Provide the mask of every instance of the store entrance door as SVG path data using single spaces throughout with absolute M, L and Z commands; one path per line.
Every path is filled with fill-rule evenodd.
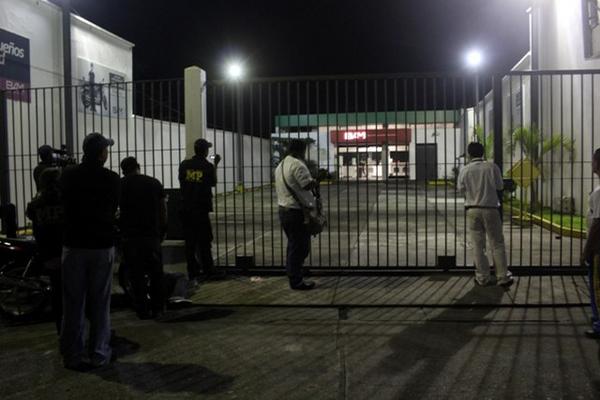
M 419 181 L 432 180 L 437 179 L 437 144 L 433 143 L 434 144 L 416 144 L 416 152 L 415 156 L 416 168 L 416 180 Z

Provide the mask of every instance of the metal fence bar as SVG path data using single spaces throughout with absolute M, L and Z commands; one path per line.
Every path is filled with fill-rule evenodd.
M 253 256 L 258 267 L 280 268 L 285 262 L 286 238 L 280 226 L 273 176 L 276 147 L 280 159 L 290 138 L 303 138 L 310 142 L 307 159 L 321 177 L 332 175 L 321 191 L 330 226 L 314 242 L 306 266 L 320 268 L 379 270 L 389 268 L 440 269 L 441 256 L 454 256 L 457 267 L 470 267 L 474 264 L 467 250 L 466 221 L 461 195 L 453 188 L 453 178 L 463 163 L 460 155 L 465 144 L 474 139 L 473 130 L 481 126 L 484 146 L 493 147 L 494 161 L 519 183 L 515 193 L 505 195 L 504 226 L 510 266 L 577 267 L 584 239 L 587 192 L 594 184 L 589 164 L 595 138 L 597 69 L 572 71 L 513 71 L 503 74 L 472 76 L 461 74 L 381 74 L 322 77 L 254 79 L 238 83 L 211 81 L 207 85 L 209 136 L 222 155 L 213 213 L 216 259 L 220 266 L 235 266 L 237 255 Z M 163 80 L 42 88 L 3 92 L 6 115 L 4 145 L 2 189 L 16 205 L 20 225 L 26 227 L 25 205 L 36 192 L 32 176 L 38 146 L 46 143 L 58 148 L 64 142 L 65 98 L 73 97 L 74 139 L 76 155 L 80 155 L 80 142 L 86 133 L 97 130 L 116 141 L 107 166 L 118 172 L 120 159 L 130 154 L 138 157 L 145 173 L 160 179 L 168 189 L 177 189 L 177 168 L 182 156 L 185 127 L 182 123 L 181 80 Z M 514 170 L 529 158 L 542 174 L 526 189 L 527 169 Z M 564 143 L 573 142 L 576 152 L 571 160 L 567 145 L 556 145 L 548 151 L 547 146 L 559 137 Z M 528 130 L 532 148 L 516 132 Z M 537 107 L 527 100 L 535 94 L 540 100 Z M 544 218 L 563 227 L 559 229 L 537 219 Z M 572 203 L 574 214 L 560 208 Z

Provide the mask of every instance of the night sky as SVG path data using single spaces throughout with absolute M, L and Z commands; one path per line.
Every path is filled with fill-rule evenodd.
M 209 79 L 223 78 L 224 66 L 229 59 L 238 58 L 245 62 L 250 77 L 369 73 L 414 72 L 455 72 L 464 69 L 463 55 L 468 48 L 477 47 L 485 51 L 488 70 L 506 71 L 519 60 L 528 48 L 528 19 L 526 11 L 530 0 L 311 0 L 295 1 L 273 0 L 101 0 L 71 0 L 74 12 L 135 44 L 134 55 L 134 80 L 181 77 L 186 66 L 196 64 L 207 70 Z

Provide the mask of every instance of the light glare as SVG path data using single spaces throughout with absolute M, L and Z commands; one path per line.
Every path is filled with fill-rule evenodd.
M 243 75 L 243 69 L 240 63 L 234 62 L 235 63 L 230 63 L 227 68 L 227 74 L 230 79 L 235 80 L 239 80 Z
M 468 66 L 472 68 L 476 68 L 480 66 L 482 64 L 483 60 L 483 56 L 481 52 L 477 50 L 471 50 L 467 53 L 466 57 L 466 61 Z

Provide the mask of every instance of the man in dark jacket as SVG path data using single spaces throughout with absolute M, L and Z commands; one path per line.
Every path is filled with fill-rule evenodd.
M 156 179 L 140 173 L 140 166 L 134 157 L 127 157 L 121 161 L 121 166 L 124 176 L 121 180 L 120 216 L 119 222 L 123 241 L 123 263 L 127 266 L 134 293 L 134 306 L 139 318 L 147 319 L 159 316 L 164 309 L 163 272 L 161 242 L 166 232 L 167 221 L 166 195 L 161 183 Z
M 208 278 L 221 276 L 215 271 L 211 248 L 213 237 L 209 213 L 213 211 L 212 198 L 212 189 L 216 184 L 216 167 L 220 161 L 220 156 L 215 154 L 214 165 L 207 161 L 208 151 L 212 144 L 204 139 L 197 139 L 194 145 L 195 156 L 182 162 L 179 168 L 179 179 L 183 201 L 181 216 L 182 218 L 185 240 L 186 256 L 189 280 L 193 287 L 200 275 L 199 257 L 204 274 Z
M 56 166 L 53 158 L 54 152 L 52 147 L 45 144 L 40 146 L 38 150 L 38 154 L 40 158 L 39 164 L 35 167 L 33 172 L 33 176 L 37 191 L 41 190 L 40 189 L 40 181 L 41 175 L 46 169 L 51 168 Z
M 62 242 L 64 227 L 62 198 L 59 186 L 60 168 L 46 168 L 39 177 L 39 191 L 35 198 L 28 204 L 26 213 L 28 218 L 32 221 L 34 238 L 36 242 L 38 258 L 45 272 L 50 277 L 52 290 L 51 296 L 52 304 L 52 309 L 55 319 L 57 331 L 60 335 L 62 316 L 62 301 L 61 264 Z
M 119 200 L 120 184 L 119 175 L 103 167 L 108 157 L 108 147 L 114 144 L 113 140 L 104 137 L 98 133 L 91 133 L 85 137 L 83 144 L 84 155 L 81 164 L 66 168 L 62 174 L 61 183 L 63 193 L 65 226 L 62 257 L 63 295 L 64 314 L 61 335 L 61 351 L 65 368 L 81 370 L 105 365 L 110 362 L 112 353 L 110 343 L 110 303 L 115 237 L 115 216 Z M 89 364 L 85 358 L 84 311 L 87 311 L 90 323 L 88 347 L 89 351 Z

